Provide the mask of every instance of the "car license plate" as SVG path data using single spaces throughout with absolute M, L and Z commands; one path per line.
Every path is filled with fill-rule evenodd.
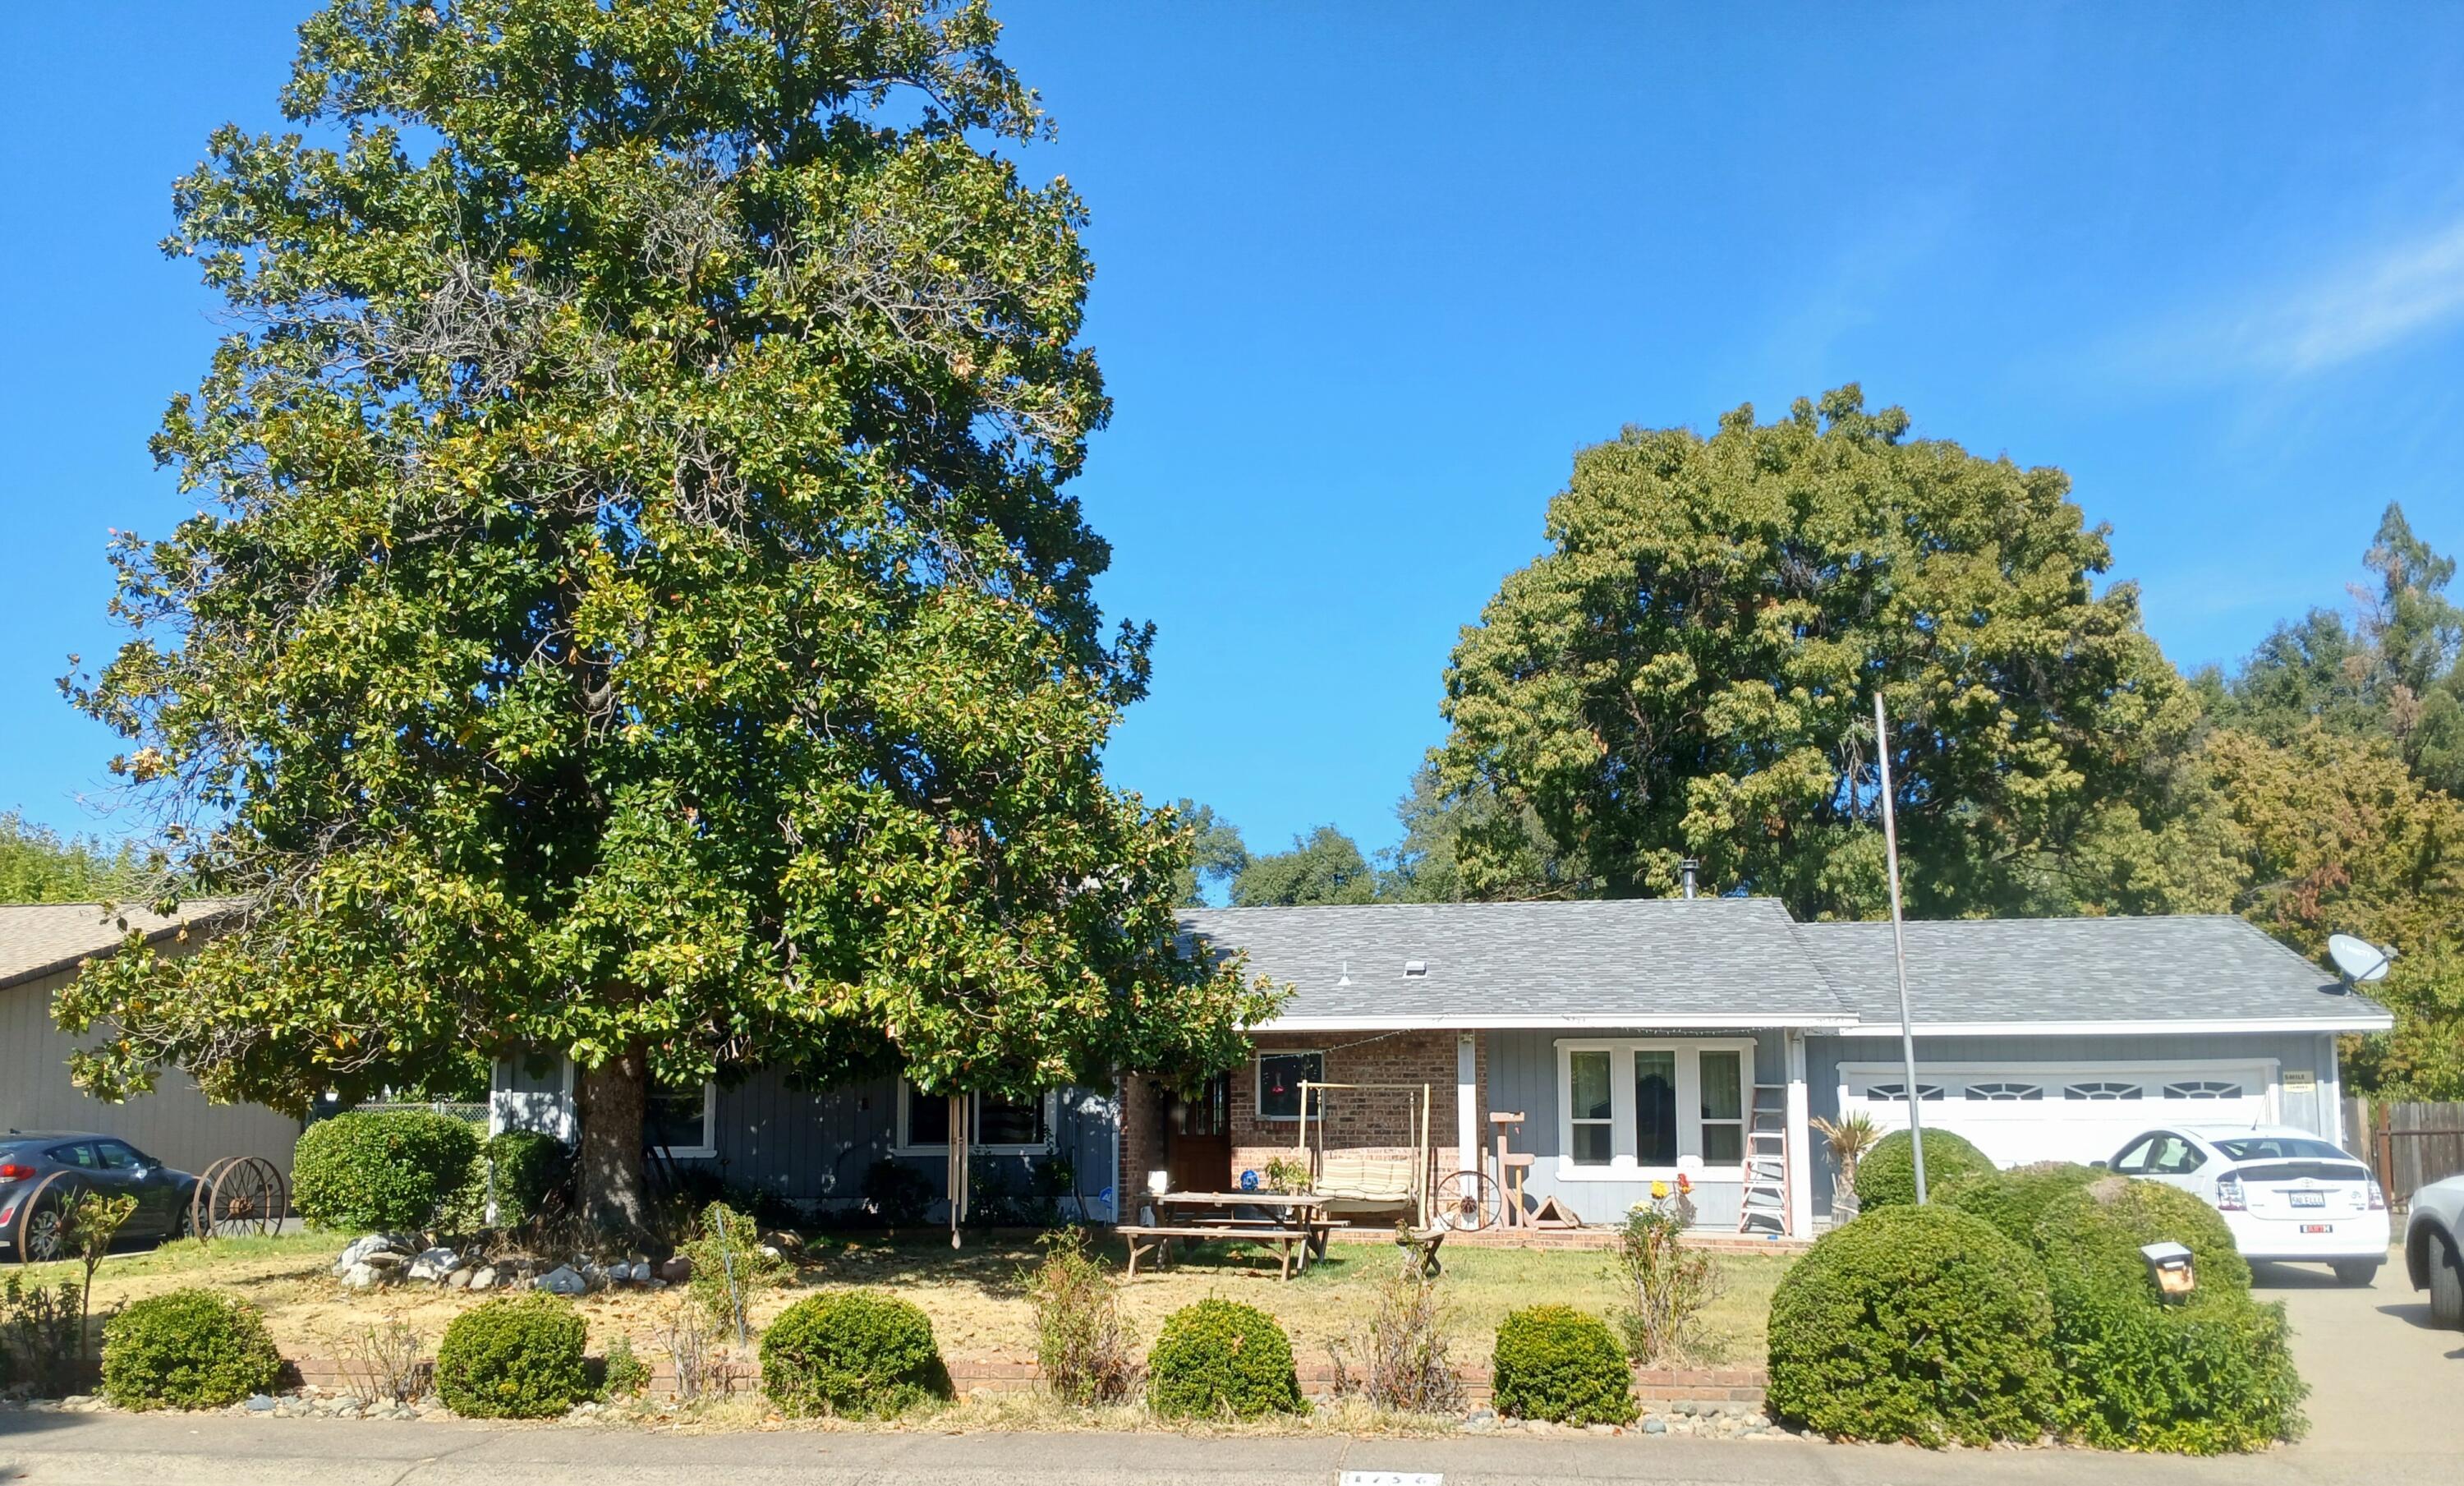
M 2296 1191 L 2289 1194 L 2291 1206 L 2298 1208 L 2321 1208 L 2324 1206 L 2324 1193 L 2312 1191 Z
M 2300 1231 L 2304 1234 L 2321 1234 L 2333 1233 L 2333 1224 L 2314 1223 L 2300 1225 Z

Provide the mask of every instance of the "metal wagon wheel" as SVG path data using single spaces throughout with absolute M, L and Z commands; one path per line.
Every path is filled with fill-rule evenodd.
M 1457 1231 L 1473 1231 L 1496 1226 L 1500 1213 L 1500 1198 L 1496 1184 L 1481 1171 L 1462 1169 L 1440 1180 L 1434 1195 L 1432 1216 L 1436 1222 Z
M 200 1239 L 274 1234 L 288 1215 L 288 1189 L 278 1170 L 269 1161 L 254 1157 L 230 1157 L 213 1162 L 201 1174 L 191 1202 L 190 1230 Z
M 36 1186 L 22 1204 L 16 1237 L 16 1258 L 22 1263 L 47 1262 L 69 1257 L 66 1226 L 67 1207 L 77 1191 L 69 1172 L 55 1171 Z

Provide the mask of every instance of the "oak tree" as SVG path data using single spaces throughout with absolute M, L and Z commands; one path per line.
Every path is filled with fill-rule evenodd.
M 1541 838 L 1607 897 L 1671 893 L 1683 857 L 1701 858 L 1706 884 L 1779 897 L 1799 917 L 1869 916 L 1884 905 L 1871 701 L 1879 690 L 1891 708 L 1894 781 L 1910 912 L 1929 916 L 2057 909 L 2078 843 L 2150 827 L 2139 814 L 2153 765 L 2194 725 L 2195 702 L 2142 628 L 2132 586 L 2096 587 L 2110 561 L 2104 529 L 2085 526 L 2062 472 L 1978 456 L 1945 439 L 1910 439 L 1904 411 L 1869 409 L 1852 385 L 1766 425 L 1739 407 L 1706 438 L 1687 429 L 1635 429 L 1577 455 L 1570 485 L 1550 504 L 1545 555 L 1510 577 L 1461 638 L 1444 681 L 1450 735 L 1436 756 L 1446 790 L 1463 798 L 1487 790 L 1506 806 L 1458 835 L 1457 869 L 1472 896 L 1514 896 Z

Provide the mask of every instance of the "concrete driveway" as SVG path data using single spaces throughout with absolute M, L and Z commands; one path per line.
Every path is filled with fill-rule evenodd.
M 2464 1332 L 2431 1328 L 2427 1293 L 2410 1290 L 2399 1251 L 2368 1287 L 2342 1287 L 2324 1267 L 2259 1262 L 2254 1266 L 2255 1290 L 2263 1297 L 2284 1301 L 2294 1331 L 2294 1349 L 2301 1374 L 2313 1389 L 2306 1405 L 2312 1431 L 2297 1451 L 2307 1455 L 2388 1457 L 2434 1455 L 2464 1463 Z

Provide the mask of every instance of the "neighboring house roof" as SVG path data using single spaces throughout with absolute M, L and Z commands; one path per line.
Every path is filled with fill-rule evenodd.
M 75 967 L 93 954 L 118 947 L 131 931 L 143 931 L 151 942 L 176 936 L 182 928 L 202 923 L 235 906 L 226 900 L 205 899 L 184 902 L 178 915 L 167 918 L 134 906 L 121 905 L 109 908 L 98 903 L 38 904 L 0 904 L 0 989 Z
M 2244 920 L 2228 915 L 1914 921 L 1904 924 L 1912 1020 L 1921 1033 L 2110 1031 L 2118 1024 L 2162 1031 L 2372 1031 L 2392 1026 L 2388 1013 Z M 1890 923 L 1882 921 L 1797 924 L 1795 928 L 1843 1003 L 1865 1025 L 1897 1031 L 1901 1010 Z
M 1791 920 L 1775 899 L 1706 898 L 1537 903 L 1462 903 L 1189 910 L 1180 917 L 1185 930 L 1221 947 L 1246 950 L 1250 971 L 1295 987 L 1295 994 L 1265 1030 L 1528 1027 L 1837 1027 L 1853 1022 L 1792 931 Z

